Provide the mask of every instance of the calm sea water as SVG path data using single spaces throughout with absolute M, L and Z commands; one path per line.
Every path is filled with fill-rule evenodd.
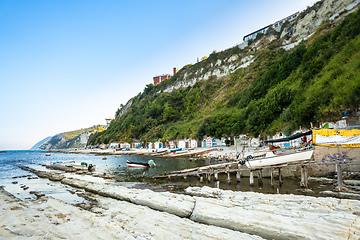
M 90 164 L 96 165 L 95 173 L 105 173 L 115 175 L 117 183 L 116 184 L 139 188 L 151 188 L 155 190 L 163 190 L 162 186 L 155 183 L 150 183 L 144 182 L 143 175 L 145 171 L 145 176 L 150 176 L 161 175 L 166 171 L 178 170 L 206 165 L 210 163 L 205 161 L 189 161 L 189 159 L 171 158 L 168 159 L 145 156 L 126 155 L 120 156 L 111 155 L 105 156 L 100 156 L 89 154 L 51 153 L 51 156 L 46 156 L 46 152 L 40 151 L 8 151 L 0 153 L 0 184 L 4 189 L 20 199 L 36 199 L 35 195 L 29 192 L 34 191 L 72 203 L 80 203 L 85 200 L 73 193 L 79 191 L 61 183 L 39 178 L 33 173 L 23 170 L 18 166 L 27 166 L 39 170 L 47 170 L 42 164 L 51 164 L 58 161 L 66 162 L 70 161 L 81 162 L 86 162 Z M 126 160 L 146 163 L 150 159 L 154 160 L 156 164 L 155 168 L 145 169 L 137 169 L 127 168 Z M 102 159 L 106 156 L 106 160 Z
M 0 153 L 0 184 L 4 189 L 20 199 L 36 199 L 35 195 L 29 192 L 34 191 L 71 203 L 81 203 L 87 201 L 73 193 L 81 191 L 60 183 L 39 178 L 34 174 L 19 168 L 19 166 L 27 166 L 39 170 L 47 170 L 42 164 L 52 164 L 53 162 L 60 161 L 66 162 L 70 161 L 91 163 L 96 166 L 95 173 L 106 173 L 116 176 L 115 184 L 136 188 L 147 188 L 157 191 L 163 191 L 182 192 L 187 186 L 203 186 L 218 187 L 225 189 L 239 191 L 252 191 L 268 193 L 291 193 L 298 194 L 299 180 L 293 179 L 286 179 L 281 187 L 280 186 L 270 187 L 270 179 L 263 178 L 263 185 L 249 187 L 249 178 L 242 178 L 242 182 L 237 184 L 234 176 L 232 184 L 228 185 L 225 174 L 219 175 L 220 180 L 219 184 L 213 181 L 200 183 L 196 178 L 188 178 L 186 182 L 181 179 L 173 179 L 169 183 L 165 180 L 158 180 L 154 181 L 143 178 L 143 173 L 146 176 L 155 176 L 162 175 L 166 172 L 198 167 L 217 163 L 216 161 L 206 160 L 197 160 L 186 158 L 164 158 L 149 156 L 125 155 L 116 155 L 100 156 L 88 154 L 51 153 L 51 156 L 46 156 L 46 152 L 38 151 L 8 151 L 4 153 Z M 156 168 L 144 169 L 139 169 L 127 168 L 126 160 L 141 162 L 146 162 L 152 158 L 156 164 Z M 321 190 L 321 186 L 315 185 L 315 183 L 310 188 Z

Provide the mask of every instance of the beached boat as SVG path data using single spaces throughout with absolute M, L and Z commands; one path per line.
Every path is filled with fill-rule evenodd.
M 62 166 L 73 168 L 77 170 L 85 170 L 94 171 L 95 169 L 95 165 L 91 164 L 87 164 L 86 162 L 77 163 L 74 161 L 65 162 L 61 161 L 56 161 L 58 162 L 53 162 L 54 165 L 64 165 Z
M 185 149 L 178 151 L 172 153 L 177 154 L 187 153 L 190 151 L 188 149 Z
M 149 160 L 148 163 L 132 162 L 128 160 L 127 161 L 127 167 L 138 168 L 150 168 L 152 166 L 156 166 L 156 165 L 153 160 Z
M 175 152 L 183 150 L 181 149 L 183 148 L 178 148 L 176 149 L 171 149 L 170 152 Z
M 166 148 L 162 149 L 160 149 L 156 150 L 156 153 L 164 153 L 168 151 L 168 149 Z
M 246 166 L 249 168 L 253 168 L 266 166 L 270 166 L 284 164 L 294 162 L 309 160 L 312 156 L 313 154 L 313 150 L 303 150 L 305 151 L 300 151 L 293 153 L 286 154 L 280 155 L 276 155 L 272 153 L 271 152 L 266 155 L 266 157 L 257 159 L 253 159 L 251 155 L 249 155 L 245 161 Z

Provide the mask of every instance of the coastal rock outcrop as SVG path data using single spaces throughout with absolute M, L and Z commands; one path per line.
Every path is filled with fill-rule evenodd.
M 250 192 L 238 192 L 228 191 L 206 187 L 191 187 L 185 190 L 189 194 L 202 197 L 195 197 L 196 203 L 191 219 L 195 221 L 228 228 L 251 234 L 259 235 L 265 238 L 280 239 L 357 239 L 360 237 L 360 219 L 358 213 L 360 210 L 360 201 L 354 200 L 330 198 L 320 198 L 298 195 L 279 195 L 265 194 Z
M 262 237 L 276 239 L 360 239 L 360 200 L 339 199 L 330 197 L 314 197 L 299 195 L 277 194 L 266 194 L 250 192 L 236 192 L 207 187 L 190 187 L 185 190 L 187 195 L 164 192 L 154 192 L 150 190 L 133 189 L 115 185 L 109 182 L 101 182 L 90 176 L 86 176 L 87 180 L 83 180 L 82 176 L 76 175 L 62 179 L 61 183 L 78 188 L 107 197 L 143 206 L 180 217 L 190 219 L 194 221 Z
M 153 209 L 162 211 L 170 213 L 176 215 L 180 217 L 189 217 L 191 214 L 195 204 L 194 198 L 189 196 L 184 195 L 180 195 L 167 192 L 154 192 L 150 190 L 145 190 L 131 189 L 124 187 L 120 186 L 106 185 L 98 183 L 93 182 L 89 182 L 82 180 L 74 178 L 64 178 L 61 182 L 68 185 L 75 187 L 84 189 L 90 192 L 96 193 L 103 196 L 110 197 L 120 200 L 130 202 L 135 204 L 147 206 Z

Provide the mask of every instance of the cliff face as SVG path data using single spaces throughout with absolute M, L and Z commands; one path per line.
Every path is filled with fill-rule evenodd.
M 60 149 L 79 148 L 84 148 L 86 145 L 91 134 L 92 133 L 86 132 L 81 134 L 76 137 L 69 140 L 66 140 L 64 135 L 62 134 L 58 134 L 54 136 L 47 142 L 43 144 L 38 148 L 41 150 Z
M 281 33 L 281 38 L 284 39 L 284 43 L 287 44 L 293 41 L 297 41 L 315 32 L 322 23 L 326 21 L 338 21 L 342 20 L 345 16 L 359 4 L 360 0 L 325 0 L 315 4 L 314 6 L 304 11 L 302 15 L 304 17 L 300 17 L 294 26 L 291 26 Z M 285 40 L 285 36 L 290 33 L 291 37 L 289 40 Z M 338 14 L 337 18 L 333 17 Z
M 40 147 L 41 146 L 45 143 L 51 140 L 52 137 L 50 137 L 52 136 L 48 137 L 40 141 L 33 146 L 30 150 L 38 150 Z
M 178 74 L 173 77 L 176 78 L 161 91 L 166 92 L 171 92 L 176 89 L 192 86 L 198 81 L 205 80 L 212 76 L 218 78 L 224 78 L 236 70 L 247 67 L 253 62 L 255 58 L 253 53 L 260 49 L 265 48 L 272 44 L 275 40 L 279 40 L 276 47 L 281 47 L 288 51 L 302 41 L 306 39 L 316 31 L 322 23 L 327 22 L 336 24 L 342 20 L 350 13 L 356 10 L 360 3 L 360 0 L 324 0 L 317 3 L 300 14 L 298 18 L 290 23 L 284 24 L 280 32 L 274 31 L 269 31 L 262 36 L 259 35 L 256 39 L 241 43 L 238 47 L 225 50 L 220 53 L 213 52 L 208 58 L 198 63 L 181 70 Z M 244 49 L 249 46 L 247 51 Z
M 92 134 L 100 131 L 104 130 L 104 126 L 100 125 L 96 125 L 89 128 L 61 133 L 56 135 L 52 137 L 49 137 L 43 140 L 36 144 L 32 149 L 35 149 L 34 147 L 37 146 L 36 149 L 37 149 L 44 150 L 59 149 L 80 148 L 84 148 L 87 144 L 89 139 Z

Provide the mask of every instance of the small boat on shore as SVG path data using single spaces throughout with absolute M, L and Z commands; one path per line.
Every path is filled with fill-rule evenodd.
M 253 159 L 253 158 L 250 154 L 245 161 L 246 166 L 249 168 L 254 168 L 259 167 L 270 166 L 295 162 L 308 160 L 312 157 L 313 153 L 314 150 L 304 150 L 302 151 L 298 151 L 298 152 L 280 155 L 274 155 L 273 152 L 271 157 L 268 153 L 266 157 L 265 157 L 257 159 Z
M 127 161 L 127 167 L 138 168 L 149 168 L 153 166 L 157 166 L 156 165 L 153 160 L 149 160 L 148 163 L 132 162 L 128 160 Z
M 91 164 L 87 164 L 86 162 L 77 163 L 74 161 L 65 162 L 61 161 L 51 163 L 54 165 L 61 165 L 66 167 L 73 168 L 77 170 L 83 170 L 94 171 L 95 169 L 95 165 Z
M 159 154 L 161 153 L 165 153 L 169 150 L 166 148 L 162 149 L 159 149 L 155 152 Z
M 178 148 L 176 149 L 171 149 L 170 152 L 175 152 L 183 150 L 181 149 L 183 148 Z
M 172 153 L 176 154 L 174 153 L 178 154 L 187 153 L 190 151 L 187 149 L 185 149 L 178 151 Z

